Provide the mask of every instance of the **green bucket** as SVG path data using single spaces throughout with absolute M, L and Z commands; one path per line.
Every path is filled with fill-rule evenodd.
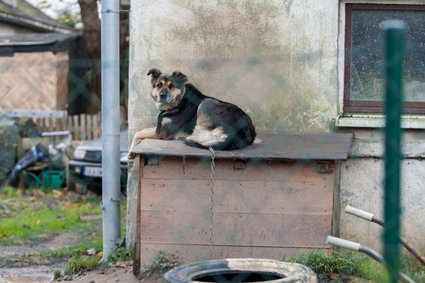
M 48 170 L 43 173 L 43 183 L 44 187 L 49 188 L 55 189 L 59 189 L 64 181 L 65 179 L 65 172 L 56 170 Z

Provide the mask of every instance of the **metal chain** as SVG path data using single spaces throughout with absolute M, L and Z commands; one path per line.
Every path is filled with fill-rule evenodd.
M 215 173 L 215 153 L 213 148 L 209 146 L 209 150 L 211 154 L 211 165 L 210 186 L 210 259 L 214 258 L 213 257 L 213 249 L 214 225 L 214 193 Z
M 186 156 L 183 156 L 182 159 L 183 162 L 182 167 L 183 174 L 186 174 Z

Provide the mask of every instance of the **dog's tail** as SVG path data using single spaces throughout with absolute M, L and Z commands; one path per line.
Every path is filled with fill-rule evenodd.
M 189 140 L 183 137 L 181 138 L 180 138 L 186 145 L 197 148 L 208 149 L 208 147 L 206 147 L 198 143 L 193 141 L 194 140 Z

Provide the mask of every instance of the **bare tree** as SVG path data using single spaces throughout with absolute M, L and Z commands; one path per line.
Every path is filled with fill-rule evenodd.
M 101 101 L 101 74 L 100 70 L 101 50 L 101 25 L 98 10 L 98 0 L 77 0 L 80 7 L 81 18 L 83 25 L 83 35 L 87 52 L 92 62 L 92 68 L 90 72 L 90 81 L 88 85 L 90 92 L 98 98 L 93 101 Z M 92 113 L 96 112 L 100 110 L 100 105 L 96 104 L 90 103 L 85 111 Z
M 82 23 L 83 23 L 83 35 L 85 39 L 87 51 L 92 60 L 99 61 L 101 56 L 101 34 L 100 21 L 98 11 L 98 0 L 77 0 L 80 6 Z

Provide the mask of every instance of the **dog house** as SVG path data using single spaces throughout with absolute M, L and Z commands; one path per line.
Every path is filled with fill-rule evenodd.
M 139 269 L 150 262 L 159 250 L 176 254 L 182 263 L 190 263 L 209 259 L 245 257 L 280 259 L 314 249 L 331 249 L 325 242 L 328 235 L 337 233 L 339 205 L 339 185 L 340 161 L 347 158 L 352 139 L 352 134 L 322 133 L 285 133 L 281 134 L 259 134 L 262 142 L 237 151 L 214 151 L 189 147 L 179 140 L 168 141 L 146 139 L 134 148 L 133 153 L 140 155 L 140 189 L 137 195 L 136 248 L 135 269 Z

